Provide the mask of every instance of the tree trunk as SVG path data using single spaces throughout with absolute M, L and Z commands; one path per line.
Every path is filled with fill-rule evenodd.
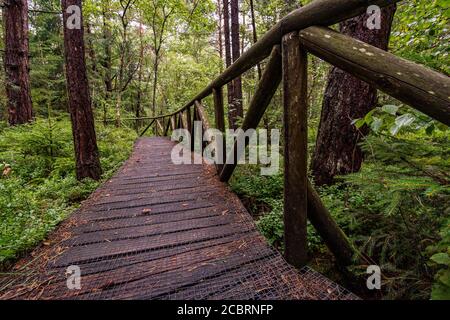
M 353 173 L 360 170 L 364 156 L 362 150 L 358 145 L 369 130 L 365 128 L 359 130 L 351 124 L 352 120 L 364 117 L 368 113 L 376 106 L 377 90 L 366 83 L 335 67 L 329 73 L 328 83 L 324 97 L 321 120 L 316 146 L 312 162 L 312 167 L 315 183 L 319 186 L 333 184 L 335 176 Z M 341 23 L 340 28 L 342 33 L 387 51 L 392 23 L 396 8 L 395 4 L 382 9 L 381 30 L 370 30 L 367 26 L 367 14 L 362 15 Z
M 102 7 L 103 29 L 104 53 L 104 57 L 102 61 L 102 65 L 104 69 L 105 98 L 104 105 L 104 112 L 103 119 L 105 124 L 107 119 L 107 107 L 111 98 L 111 95 L 113 91 L 112 74 L 112 58 L 111 39 L 112 35 L 110 23 L 110 13 L 109 8 L 110 4 L 109 0 L 105 0 Z
M 239 14 L 239 0 L 231 0 L 231 31 L 232 53 L 233 62 L 239 59 L 240 55 L 240 37 Z M 230 126 L 235 129 L 238 127 L 237 122 L 238 118 L 243 116 L 243 111 L 242 100 L 243 96 L 242 89 L 242 77 L 237 77 L 233 82 L 233 101 L 229 111 Z
M 82 0 L 62 0 L 64 39 L 66 68 L 67 86 L 69 102 L 69 111 L 71 116 L 74 145 L 76 160 L 76 174 L 78 179 L 91 178 L 95 180 L 100 180 L 102 172 L 99 157 L 99 153 L 97 145 L 93 114 L 91 104 L 85 59 L 85 48 L 83 36 L 83 31 L 82 14 L 80 17 L 80 28 L 69 29 L 67 22 L 71 14 L 67 13 L 67 8 L 73 5 L 78 6 L 81 12 Z
M 5 51 L 4 62 L 6 78 L 6 93 L 8 100 L 7 105 L 9 116 L 9 123 L 11 126 L 28 123 L 32 121 L 33 115 L 29 74 L 29 49 L 28 26 L 28 5 L 27 0 L 12 0 L 5 1 L 3 11 L 5 47 Z
M 253 44 L 256 44 L 258 40 L 256 22 L 255 16 L 254 1 L 252 0 L 250 0 L 250 9 L 252 24 L 252 28 Z M 260 80 L 262 76 L 262 72 L 261 65 L 259 62 L 257 65 L 258 79 Z
M 157 116 L 156 105 L 156 98 L 158 81 L 159 69 L 159 52 L 155 53 L 155 59 L 154 63 L 153 78 L 152 97 L 152 116 L 155 117 Z
M 144 31 L 143 27 L 142 22 L 140 22 L 139 29 L 140 48 L 139 53 L 139 63 L 138 80 L 137 91 L 136 106 L 135 114 L 136 118 L 140 118 L 141 114 L 142 107 L 141 102 L 142 104 L 142 81 L 143 75 L 144 53 L 144 48 L 145 50 L 143 35 Z M 141 123 L 140 120 L 136 120 L 136 130 L 138 131 L 140 127 Z
M 224 57 L 223 46 L 223 6 L 221 0 L 217 0 L 218 4 L 217 7 L 218 23 L 217 28 L 218 26 L 218 46 L 219 54 L 222 61 Z M 224 71 L 223 64 L 221 64 L 220 69 L 221 74 Z
M 224 30 L 224 34 L 225 56 L 225 63 L 227 68 L 232 64 L 231 47 L 231 36 L 230 27 L 229 0 L 223 0 L 223 8 Z M 228 115 L 229 117 L 229 121 L 230 129 L 232 126 L 232 121 L 230 109 L 232 109 L 234 93 L 234 89 L 233 82 L 229 82 L 227 86 L 227 90 L 228 106 L 229 111 Z
M 88 43 L 87 44 L 88 55 L 90 60 L 91 60 L 91 69 L 94 74 L 96 74 L 98 69 L 97 68 L 97 60 L 95 51 L 93 41 L 92 42 L 93 35 L 91 31 L 91 27 L 89 22 L 87 22 L 86 25 L 86 31 Z

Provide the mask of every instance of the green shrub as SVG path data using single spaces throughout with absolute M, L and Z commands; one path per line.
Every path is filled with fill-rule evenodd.
M 430 267 L 437 269 L 435 277 L 435 282 L 433 286 L 432 291 L 431 298 L 434 300 L 450 300 L 450 219 L 444 223 L 440 236 L 441 235 L 442 240 L 437 244 L 428 248 L 428 253 L 433 254 L 430 259 Z
M 70 122 L 65 118 L 53 121 L 39 120 L 32 124 L 10 128 L 6 128 L 0 132 L 0 268 L 4 268 L 8 263 L 16 258 L 23 252 L 31 248 L 41 241 L 83 201 L 98 187 L 100 182 L 93 181 L 88 179 L 80 182 L 75 177 L 74 170 L 75 166 Z M 104 172 L 104 179 L 109 178 L 122 164 L 129 156 L 136 136 L 135 132 L 129 129 L 121 129 L 99 126 L 97 131 L 101 160 Z M 8 168 L 12 170 L 2 178 L 2 173 Z

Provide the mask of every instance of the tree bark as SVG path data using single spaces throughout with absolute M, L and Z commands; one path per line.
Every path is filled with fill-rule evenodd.
M 9 116 L 9 124 L 12 126 L 31 122 L 33 118 L 33 114 L 29 74 L 29 48 L 28 25 L 28 4 L 27 0 L 10 0 L 4 2 L 3 14 L 4 26 L 5 50 L 4 63 L 6 78 L 6 93 L 8 100 L 7 105 Z
M 329 74 L 328 82 L 324 97 L 320 126 L 312 162 L 312 169 L 315 182 L 318 186 L 333 184 L 335 176 L 353 173 L 360 170 L 364 156 L 362 150 L 358 145 L 369 130 L 365 128 L 358 130 L 351 122 L 355 119 L 362 118 L 376 106 L 377 92 L 375 88 L 338 68 L 334 67 Z M 392 5 L 382 9 L 381 29 L 370 30 L 367 26 L 368 15 L 364 14 L 341 23 L 340 28 L 341 33 L 352 37 L 384 50 L 388 49 L 389 40 L 393 18 L 396 10 L 396 5 Z
M 120 2 L 122 10 L 120 14 L 120 19 L 122 27 L 122 40 L 120 46 L 120 62 L 118 74 L 118 79 L 116 89 L 116 109 L 115 107 L 116 115 L 116 127 L 120 127 L 121 123 L 121 114 L 122 100 L 122 96 L 129 82 L 125 81 L 124 76 L 126 66 L 127 68 L 128 62 L 129 47 L 128 38 L 128 31 L 129 21 L 127 17 L 127 14 L 132 4 L 132 0 L 129 0 L 125 2 Z
M 141 102 L 142 104 L 142 82 L 143 74 L 144 54 L 145 46 L 143 36 L 144 32 L 144 28 L 142 22 L 140 22 L 139 27 L 139 40 L 140 45 L 139 54 L 139 62 L 138 80 L 137 89 L 136 108 L 135 112 L 136 118 L 140 118 L 141 114 L 142 107 Z M 141 124 L 140 120 L 136 120 L 136 130 L 139 130 L 139 128 Z
M 231 49 L 231 43 L 230 20 L 230 15 L 229 0 L 223 0 L 223 8 L 224 30 L 224 34 L 225 56 L 225 63 L 227 68 L 231 66 L 232 62 Z M 233 80 L 227 84 L 227 88 L 228 110 L 232 109 L 234 92 Z M 229 116 L 229 124 L 232 128 L 232 120 L 230 116 L 230 110 L 228 114 Z
M 78 6 L 81 13 L 82 4 L 82 0 L 62 0 L 64 39 L 66 68 L 67 86 L 69 102 L 69 110 L 71 118 L 76 160 L 76 174 L 78 179 L 90 178 L 96 180 L 100 180 L 102 172 L 99 157 L 99 153 L 97 145 L 93 114 L 91 104 L 91 100 L 86 69 L 85 54 L 85 48 L 83 36 L 83 29 L 82 14 L 80 17 L 81 21 L 79 30 L 78 28 L 70 29 L 67 22 L 71 14 L 67 13 L 67 8 L 73 5 Z
M 243 96 L 242 87 L 242 80 L 241 76 L 240 76 L 233 80 L 233 95 L 232 104 L 229 108 L 229 116 L 230 126 L 234 129 L 238 128 L 237 121 L 239 117 L 243 117 L 243 111 L 242 100 Z M 239 0 L 231 0 L 231 34 L 232 56 L 233 62 L 239 59 L 240 55 L 240 36 L 239 13 Z
M 161 57 L 161 53 L 162 47 L 164 41 L 164 37 L 169 19 L 174 12 L 175 8 L 173 7 L 167 8 L 165 4 L 163 6 L 161 10 L 162 12 L 162 19 L 160 29 L 158 34 L 157 22 L 157 12 L 158 8 L 154 2 L 154 11 L 152 21 L 151 20 L 153 34 L 154 60 L 153 81 L 152 104 L 152 112 L 155 117 L 157 113 L 156 108 L 156 97 L 158 85 L 159 71 Z
M 97 60 L 93 42 L 92 40 L 93 36 L 91 29 L 91 26 L 89 22 L 86 22 L 86 26 L 87 42 L 87 49 L 89 58 L 91 61 L 91 69 L 94 74 L 96 74 L 98 70 L 97 65 Z
M 223 61 L 224 56 L 223 47 L 223 7 L 222 2 L 221 0 L 217 0 L 217 6 L 218 24 L 217 23 L 218 31 L 218 49 L 221 60 Z M 220 72 L 222 73 L 224 69 L 222 63 L 220 67 Z
M 107 107 L 111 98 L 111 95 L 113 91 L 112 68 L 112 56 L 111 41 L 112 35 L 110 23 L 111 18 L 110 11 L 110 0 L 104 0 L 102 3 L 103 32 L 104 50 L 104 56 L 102 60 L 102 65 L 104 69 L 105 98 L 104 104 L 103 119 L 106 124 L 107 117 Z
M 258 41 L 257 29 L 256 22 L 254 5 L 254 1 L 252 0 L 250 0 L 250 8 L 252 28 L 253 44 L 256 44 Z M 262 72 L 261 65 L 259 62 L 257 65 L 258 79 L 260 80 L 262 76 Z

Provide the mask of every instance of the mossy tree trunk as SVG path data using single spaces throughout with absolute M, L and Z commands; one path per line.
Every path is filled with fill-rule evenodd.
M 353 173 L 360 170 L 364 156 L 362 150 L 358 145 L 367 133 L 367 128 L 358 129 L 352 124 L 352 120 L 362 118 L 374 108 L 376 104 L 377 92 L 375 88 L 338 68 L 333 67 L 329 75 L 328 82 L 323 101 L 321 121 L 312 163 L 313 176 L 317 186 L 333 184 L 335 176 Z M 340 28 L 341 33 L 357 39 L 384 50 L 388 49 L 389 40 L 393 18 L 397 6 L 392 5 L 382 9 L 381 29 L 370 30 L 367 26 L 368 15 L 364 14 L 341 23 Z

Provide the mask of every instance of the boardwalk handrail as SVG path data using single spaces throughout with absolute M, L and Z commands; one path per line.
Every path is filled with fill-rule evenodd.
M 294 11 L 285 17 L 206 88 L 182 108 L 173 113 L 148 119 L 165 129 L 162 135 L 167 135 L 172 130 L 183 128 L 192 132 L 194 120 L 202 121 L 204 130 L 208 128 L 208 118 L 201 101 L 212 94 L 214 98 L 215 118 L 216 128 L 224 132 L 225 128 L 223 96 L 223 87 L 269 56 L 269 60 L 243 122 L 242 129 L 256 129 L 280 83 L 283 80 L 285 129 L 285 203 L 284 208 L 286 260 L 299 268 L 307 263 L 307 241 L 306 226 L 309 219 L 339 263 L 343 265 L 349 265 L 360 257 L 321 201 L 318 194 L 308 180 L 307 173 L 307 54 L 312 54 L 375 86 L 382 91 L 400 100 L 446 125 L 450 125 L 450 78 L 432 70 L 408 61 L 325 27 L 364 13 L 369 5 L 377 5 L 381 7 L 398 2 L 398 0 L 316 0 L 310 4 Z M 228 182 L 236 168 L 230 160 L 225 165 L 217 167 L 221 181 Z M 234 158 L 236 146 L 227 157 Z

